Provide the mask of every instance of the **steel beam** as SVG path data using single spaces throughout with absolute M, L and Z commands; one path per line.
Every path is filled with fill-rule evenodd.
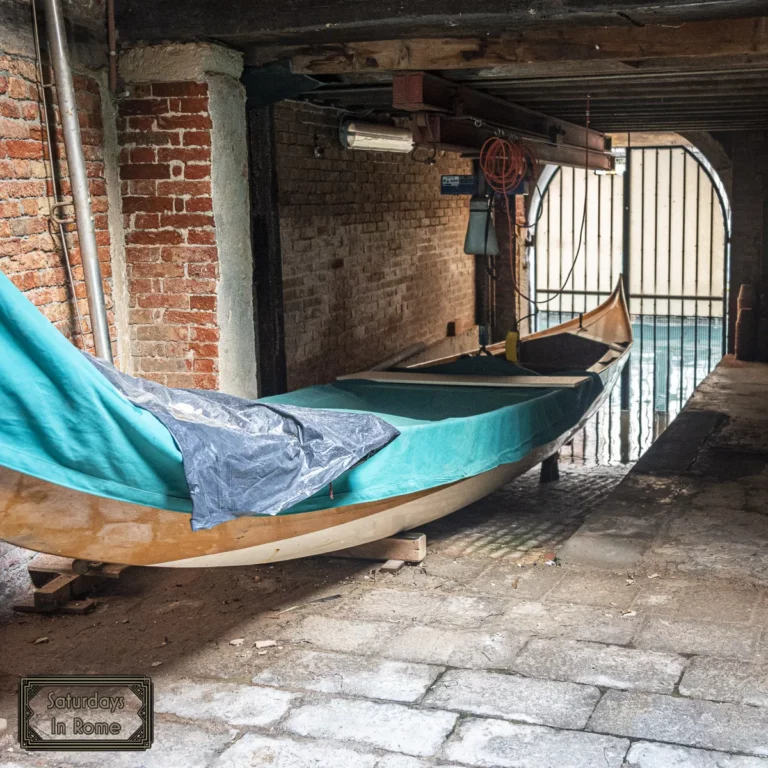
M 418 113 L 412 117 L 412 126 L 414 141 L 418 146 L 476 156 L 485 141 L 498 133 L 489 127 L 477 127 L 471 120 L 465 120 L 434 113 Z M 533 140 L 532 147 L 537 158 L 542 162 L 575 167 L 608 170 L 614 169 L 614 158 L 610 153 L 603 151 L 587 150 L 587 148 L 563 144 L 556 144 Z
M 591 151 L 604 152 L 606 148 L 605 138 L 602 134 L 512 103 L 500 98 L 483 93 L 465 85 L 457 83 L 423 72 L 395 74 L 393 81 L 393 108 L 414 112 L 436 111 L 464 117 L 503 127 L 511 131 L 552 142 L 580 146 L 588 146 Z

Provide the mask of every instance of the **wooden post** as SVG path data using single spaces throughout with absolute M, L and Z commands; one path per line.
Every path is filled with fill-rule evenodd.
M 547 483 L 559 480 L 559 451 L 558 451 L 543 461 L 541 465 L 540 482 L 543 483 Z
M 278 202 L 273 106 L 248 108 L 249 169 L 250 183 L 254 313 L 256 330 L 258 393 L 260 397 L 282 393 L 287 390 L 287 373 L 285 349 L 282 274 Z

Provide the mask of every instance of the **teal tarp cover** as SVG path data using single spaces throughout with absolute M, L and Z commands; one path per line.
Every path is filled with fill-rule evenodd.
M 189 514 L 192 508 L 180 452 L 168 429 L 147 411 L 131 404 L 0 272 L 0 465 L 76 490 Z M 326 488 L 282 513 L 299 512 L 387 498 L 453 482 L 522 458 L 534 448 L 548 443 L 576 425 L 600 391 L 600 377 L 594 376 L 576 389 L 474 388 L 381 383 L 361 380 L 340 381 L 266 399 L 262 402 L 376 414 L 401 432 L 399 437 L 372 457 L 349 470 L 333 481 L 333 500 Z M 516 374 L 522 370 L 499 359 L 474 356 L 440 369 L 447 373 Z
M 0 465 L 70 488 L 89 493 L 182 512 L 191 512 L 192 506 L 179 450 L 169 431 L 150 413 L 130 403 L 16 288 L 0 271 Z
M 8 465 L 47 480 L 120 499 L 187 511 L 190 497 L 192 530 L 209 528 L 242 515 L 276 515 L 312 495 L 398 436 L 393 425 L 369 413 L 332 411 L 249 400 L 219 392 L 167 387 L 119 372 L 111 364 L 78 353 L 3 276 L 0 298 L 3 361 L 0 365 L 0 432 Z M 174 442 L 181 450 L 168 449 Z
M 501 465 L 522 459 L 533 449 L 549 443 L 576 425 L 600 393 L 602 384 L 598 374 L 589 374 L 589 380 L 573 389 L 527 389 L 383 383 L 356 379 L 308 388 L 265 399 L 274 402 L 319 408 L 358 410 L 377 414 L 400 430 L 400 437 L 373 457 L 345 473 L 333 482 L 333 499 L 328 492 L 320 492 L 292 508 L 290 512 L 302 512 L 377 500 L 419 491 L 473 476 Z M 442 373 L 452 375 L 531 375 L 530 371 L 498 358 L 483 356 L 463 357 L 452 363 L 422 368 L 418 372 Z

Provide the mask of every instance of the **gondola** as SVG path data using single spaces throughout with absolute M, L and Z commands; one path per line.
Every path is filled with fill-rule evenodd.
M 206 530 L 191 530 L 189 508 L 135 503 L 60 479 L 56 468 L 35 474 L 6 450 L 0 458 L 0 539 L 31 550 L 92 561 L 167 567 L 209 567 L 268 563 L 327 553 L 367 543 L 421 526 L 481 499 L 559 451 L 607 399 L 628 359 L 632 342 L 631 322 L 620 279 L 610 297 L 598 307 L 555 327 L 523 337 L 516 364 L 508 362 L 503 343 L 469 354 L 383 371 L 364 371 L 327 384 L 263 399 L 270 403 L 373 413 L 394 425 L 401 434 L 391 443 L 347 471 L 327 487 L 276 515 L 244 515 Z

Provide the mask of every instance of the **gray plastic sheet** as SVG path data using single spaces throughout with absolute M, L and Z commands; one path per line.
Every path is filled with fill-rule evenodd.
M 248 400 L 213 391 L 171 388 L 122 373 L 104 361 L 87 355 L 96 368 L 131 402 L 155 415 L 167 428 L 179 446 L 192 501 L 192 530 L 208 529 L 228 520 L 247 515 L 276 515 L 326 487 L 344 472 L 385 446 L 400 434 L 396 428 L 373 414 L 307 408 Z

